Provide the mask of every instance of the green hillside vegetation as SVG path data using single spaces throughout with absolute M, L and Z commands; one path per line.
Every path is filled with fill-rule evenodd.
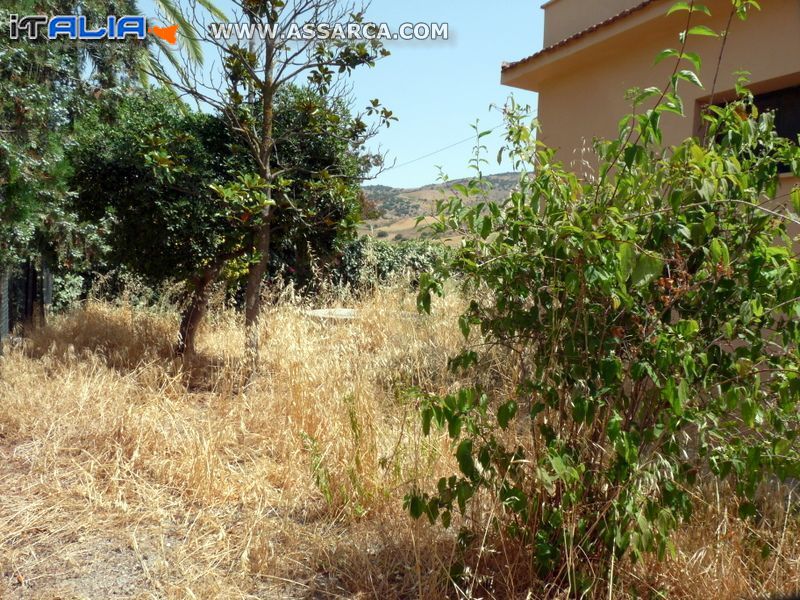
M 432 217 L 436 212 L 436 203 L 452 195 L 455 186 L 467 184 L 468 179 L 457 179 L 444 182 L 430 184 L 415 188 L 398 188 L 382 185 L 370 185 L 362 187 L 365 197 L 375 205 L 380 213 L 380 217 L 366 220 L 360 229 L 361 233 L 389 239 L 413 239 L 427 236 L 423 228 L 416 227 L 418 217 Z M 485 176 L 484 180 L 491 187 L 487 198 L 496 202 L 507 198 L 518 185 L 520 176 L 516 173 L 510 172 Z

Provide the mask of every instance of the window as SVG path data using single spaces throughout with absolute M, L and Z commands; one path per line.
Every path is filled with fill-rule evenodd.
M 760 112 L 775 111 L 776 115 L 776 129 L 779 136 L 789 139 L 797 143 L 800 132 L 800 85 L 767 93 L 754 95 L 754 103 Z
M 779 136 L 798 144 L 798 135 L 800 135 L 800 85 L 799 85 L 754 95 L 754 103 L 760 112 L 775 112 L 775 125 L 776 131 Z M 696 112 L 698 136 L 703 137 L 699 117 L 709 104 L 700 104 L 700 109 Z M 788 173 L 790 169 L 789 165 L 781 165 L 779 169 L 781 173 Z M 723 105 L 727 102 L 714 103 L 719 106 Z

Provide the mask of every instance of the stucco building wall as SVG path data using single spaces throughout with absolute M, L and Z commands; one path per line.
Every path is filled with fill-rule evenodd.
M 686 11 L 665 16 L 672 0 L 658 0 L 620 19 L 534 58 L 503 71 L 503 83 L 539 92 L 540 139 L 559 151 L 557 156 L 577 170 L 583 170 L 580 161 L 581 152 L 595 137 L 615 137 L 619 119 L 631 109 L 625 92 L 632 87 L 664 86 L 674 67 L 674 59 L 667 59 L 655 67 L 654 58 L 662 49 L 679 47 L 678 33 L 686 24 Z M 735 71 L 750 71 L 751 89 L 758 93 L 800 84 L 800 3 L 795 0 L 768 0 L 744 22 L 734 18 L 721 64 L 715 94 L 717 101 L 730 98 L 736 80 Z M 677 143 L 696 132 L 698 106 L 710 95 L 722 40 L 709 37 L 690 36 L 687 50 L 698 53 L 703 59 L 701 76 L 706 89 L 699 89 L 683 81 L 680 89 L 687 116 L 665 115 L 663 119 L 664 141 L 670 144 Z M 545 5 L 546 12 L 560 10 L 547 18 L 559 35 L 545 29 L 545 46 L 559 42 L 558 37 L 597 18 L 619 8 L 628 8 L 641 4 L 630 0 L 618 0 L 606 3 L 593 0 L 556 0 Z M 713 11 L 712 18 L 696 12 L 691 23 L 707 25 L 716 30 L 725 28 L 730 10 L 730 0 L 713 0 L 706 3 Z M 604 5 L 608 10 L 598 14 L 596 4 Z M 589 16 L 579 15 L 582 6 Z M 576 14 L 572 20 L 567 17 L 570 11 Z

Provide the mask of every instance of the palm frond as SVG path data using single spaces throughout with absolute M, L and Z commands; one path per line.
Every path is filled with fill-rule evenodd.
M 189 59 L 198 64 L 203 64 L 203 55 L 198 33 L 190 22 L 184 16 L 179 5 L 173 0 L 156 0 L 156 3 L 164 13 L 167 18 L 179 25 L 180 30 L 185 32 L 180 38 L 185 41 L 185 45 L 187 49 Z
M 212 0 L 197 0 L 197 3 L 207 10 L 211 14 L 222 22 L 227 22 L 230 20 L 225 13 L 221 9 L 216 6 Z
M 155 38 L 155 43 L 159 48 L 166 59 L 182 79 L 185 75 L 184 66 L 176 56 L 174 50 L 164 41 L 159 38 Z M 147 53 L 147 59 L 150 64 L 151 73 L 157 76 L 159 80 L 163 83 L 170 81 L 162 64 L 158 61 L 153 53 Z
M 152 53 L 148 52 L 142 56 L 141 63 L 141 67 L 138 71 L 140 82 L 144 88 L 150 86 L 149 77 L 152 75 L 169 94 L 179 101 L 179 105 L 182 111 L 186 113 L 190 112 L 189 108 L 182 100 L 178 91 L 172 83 L 163 66 L 155 57 Z M 157 43 L 164 52 L 164 54 L 171 66 L 180 74 L 184 73 L 182 64 L 178 60 L 170 51 L 166 43 L 158 39 Z

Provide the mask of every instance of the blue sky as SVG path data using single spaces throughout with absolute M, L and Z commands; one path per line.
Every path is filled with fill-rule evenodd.
M 356 97 L 363 102 L 373 97 L 380 98 L 400 119 L 380 135 L 379 143 L 399 165 L 469 137 L 472 132 L 470 126 L 477 118 L 486 130 L 501 123 L 500 113 L 488 110 L 491 104 L 503 104 L 513 89 L 500 85 L 500 63 L 527 56 L 541 47 L 543 16 L 537 0 L 503 0 L 496 2 L 469 0 L 374 0 L 369 14 L 372 19 L 398 25 L 404 22 L 449 22 L 450 40 L 433 42 L 395 42 L 390 47 L 392 55 L 372 69 L 354 75 Z M 399 187 L 413 187 L 434 181 L 438 175 L 437 164 L 452 178 L 467 176 L 472 143 L 466 142 L 428 158 L 385 172 L 376 182 Z M 536 94 L 519 90 L 513 90 L 519 101 L 535 106 Z M 497 154 L 500 131 L 488 139 L 489 158 Z M 494 163 L 490 172 L 510 170 Z
M 449 41 L 393 42 L 388 46 L 392 55 L 378 63 L 375 68 L 358 71 L 352 76 L 354 109 L 361 109 L 373 98 L 379 98 L 400 120 L 380 133 L 373 145 L 388 153 L 388 163 L 396 162 L 397 167 L 387 170 L 372 182 L 397 187 L 416 187 L 435 181 L 439 172 L 437 165 L 451 178 L 467 176 L 472 143 L 468 141 L 419 160 L 415 160 L 469 137 L 472 132 L 470 125 L 478 119 L 483 129 L 489 129 L 501 123 L 501 114 L 488 108 L 493 104 L 501 105 L 512 92 L 519 102 L 536 107 L 536 94 L 500 86 L 500 68 L 503 61 L 517 60 L 541 48 L 543 17 L 539 0 L 504 0 L 492 3 L 475 0 L 374 0 L 366 16 L 370 21 L 387 23 L 394 27 L 406 22 L 445 22 L 449 24 Z M 507 171 L 509 166 L 498 166 L 491 157 L 496 155 L 500 140 L 498 131 L 484 141 L 489 149 L 488 156 L 492 161 L 487 173 Z M 151 0 L 143 0 L 140 7 L 145 14 L 154 14 Z M 225 1 L 217 3 L 224 8 Z

